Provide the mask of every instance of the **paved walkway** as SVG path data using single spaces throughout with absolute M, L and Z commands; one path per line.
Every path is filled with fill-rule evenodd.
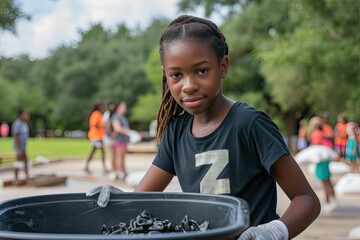
M 111 181 L 108 177 L 103 175 L 101 167 L 100 160 L 94 159 L 89 168 L 94 172 L 92 176 L 86 175 L 82 170 L 85 163 L 84 159 L 61 160 L 48 164 L 44 164 L 33 167 L 31 171 L 31 175 L 55 173 L 60 176 L 69 176 L 65 185 L 49 187 L 39 187 L 39 188 L 27 186 L 21 187 L 2 187 L 2 181 L 13 178 L 12 171 L 0 171 L 0 201 L 3 201 L 20 197 L 36 195 L 65 193 L 84 192 L 93 187 L 104 184 L 110 184 L 130 192 L 134 187 L 121 181 Z M 338 196 L 338 200 L 340 204 L 339 208 L 329 214 L 322 213 L 316 221 L 305 231 L 295 239 L 347 239 L 348 233 L 352 228 L 360 225 L 360 194 L 353 195 L 348 195 Z M 131 153 L 126 156 L 126 163 L 130 173 L 141 172 L 145 171 L 150 165 L 155 153 Z M 323 193 L 319 182 L 304 169 L 305 174 L 321 200 L 323 198 Z M 280 215 L 287 208 L 289 201 L 283 192 L 279 190 L 279 198 L 278 211 Z M 179 185 L 175 179 L 166 190 L 174 192 L 180 191 Z M 337 179 L 341 176 L 335 176 Z

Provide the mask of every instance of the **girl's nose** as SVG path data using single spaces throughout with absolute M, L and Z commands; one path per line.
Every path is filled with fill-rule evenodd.
M 187 94 L 191 94 L 197 90 L 198 90 L 199 87 L 197 82 L 196 79 L 190 76 L 185 78 L 184 77 L 183 89 L 182 87 L 183 92 Z

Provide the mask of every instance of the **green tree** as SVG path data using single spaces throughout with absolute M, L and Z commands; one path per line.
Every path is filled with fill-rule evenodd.
M 30 16 L 22 11 L 19 5 L 16 0 L 3 0 L 1 1 L 0 2 L 0 30 L 6 31 L 10 31 L 11 33 L 16 34 L 16 26 L 17 22 L 21 19 L 30 20 Z
M 294 26 L 292 31 L 278 32 L 276 26 L 273 27 L 275 35 L 265 43 L 260 44 L 258 48 L 258 55 L 262 62 L 261 71 L 266 77 L 267 86 L 272 98 L 281 108 L 282 112 L 308 110 L 312 114 L 321 110 L 329 111 L 334 120 L 339 112 L 347 111 L 349 117 L 356 120 L 360 120 L 359 98 L 353 97 L 358 93 L 360 76 L 359 67 L 360 46 L 359 44 L 360 34 L 358 30 L 359 1 L 348 1 L 340 2 L 327 0 L 319 1 L 295 1 L 287 5 L 289 20 Z M 358 107 L 354 106 L 356 99 Z M 347 108 L 351 105 L 355 107 Z
M 12 82 L 18 81 L 19 80 L 23 80 L 28 78 L 28 76 L 32 70 L 33 64 L 34 62 L 30 59 L 28 55 L 21 55 L 15 58 L 10 58 L 4 57 L 0 58 L 0 72 L 3 77 Z
M 1 93 L 4 109 L 3 114 L 0 114 L 0 119 L 3 118 L 11 122 L 15 119 L 18 108 L 26 108 L 31 115 L 31 124 L 33 125 L 40 119 L 45 118 L 49 107 L 48 103 L 45 99 L 42 90 L 39 85 L 37 79 L 31 79 L 33 68 L 36 64 L 36 61 L 31 61 L 27 55 L 22 55 L 15 58 L 0 58 L 0 68 L 2 95 Z
M 231 15 L 237 12 L 242 6 L 247 4 L 250 2 L 257 2 L 254 0 L 240 0 L 242 1 L 236 0 L 181 0 L 178 2 L 178 6 L 181 11 L 195 11 L 199 6 L 203 7 L 205 11 L 205 14 L 208 18 L 213 12 L 220 13 L 224 12 L 226 13 L 225 17 L 227 15 Z
M 14 84 L 8 81 L 3 77 L 0 74 L 0 91 L 1 101 L 2 107 L 0 107 L 0 121 L 1 121 L 5 120 L 9 122 L 13 121 L 16 116 L 16 111 L 15 113 L 16 105 L 13 92 L 16 91 Z M 11 93 L 13 94 L 8 94 Z
M 226 36 L 230 49 L 230 69 L 229 74 L 223 85 L 225 93 L 241 100 L 245 99 L 256 107 L 266 111 L 275 119 L 281 119 L 280 126 L 284 127 L 283 131 L 290 135 L 295 134 L 298 122 L 302 117 L 309 117 L 318 111 L 329 111 L 333 124 L 337 113 L 346 111 L 349 117 L 359 121 L 360 117 L 359 98 L 359 37 L 359 12 L 360 2 L 355 0 L 342 1 L 324 0 L 313 1 L 307 0 L 243 1 L 238 2 L 205 0 L 189 1 L 183 0 L 179 3 L 187 3 L 184 8 L 201 6 L 210 10 L 206 13 L 209 17 L 214 11 L 222 11 L 221 6 L 237 9 L 237 13 L 229 11 L 229 18 L 224 22 L 222 29 Z
M 159 109 L 162 91 L 162 73 L 158 47 L 156 46 L 150 54 L 147 61 L 145 66 L 145 70 L 146 76 L 150 83 L 152 87 L 151 91 L 143 95 L 139 96 L 138 102 L 134 107 L 132 115 L 130 120 L 139 121 L 144 121 L 147 123 L 156 118 L 158 109 Z

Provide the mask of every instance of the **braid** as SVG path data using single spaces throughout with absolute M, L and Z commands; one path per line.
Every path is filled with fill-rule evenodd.
M 160 38 L 160 57 L 163 64 L 164 45 L 178 39 L 192 38 L 200 41 L 209 43 L 213 48 L 219 61 L 226 55 L 228 55 L 228 46 L 225 37 L 214 23 L 208 20 L 192 16 L 182 15 L 171 22 Z M 166 76 L 163 73 L 162 84 L 162 99 L 157 116 L 157 127 L 156 140 L 160 141 L 166 126 L 176 117 L 184 112 L 183 108 L 176 102 L 172 96 L 167 84 Z
M 163 75 L 163 81 L 162 79 L 163 87 L 162 99 L 161 103 L 160 108 L 157 115 L 157 125 L 156 140 L 160 142 L 163 133 L 167 125 L 171 120 L 177 116 L 179 116 L 183 111 L 183 109 L 177 103 L 172 96 L 167 84 L 165 75 Z

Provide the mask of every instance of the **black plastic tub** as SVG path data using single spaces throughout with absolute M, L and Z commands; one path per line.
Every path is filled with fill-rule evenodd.
M 76 193 L 74 194 L 66 194 L 44 195 L 21 198 L 7 201 L 0 203 L 0 239 L 128 239 L 235 239 L 248 227 L 249 221 L 248 205 L 243 199 L 222 195 L 213 195 L 182 193 L 132 193 L 112 194 L 110 202 L 104 209 L 96 206 L 97 196 L 85 197 L 85 193 Z M 146 209 L 159 219 L 166 219 L 178 224 L 186 215 L 200 223 L 208 220 L 210 229 L 203 232 L 171 233 L 163 233 L 148 235 L 102 235 L 100 231 L 103 224 L 110 226 L 124 222 L 128 222 Z

